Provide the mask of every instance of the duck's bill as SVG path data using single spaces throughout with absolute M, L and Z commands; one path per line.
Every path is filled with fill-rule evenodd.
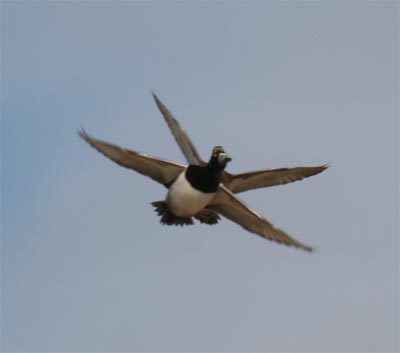
M 218 158 L 218 162 L 222 164 L 223 163 L 225 164 L 233 160 L 232 159 L 232 158 L 227 155 L 227 154 L 222 152 L 222 153 L 219 154 Z

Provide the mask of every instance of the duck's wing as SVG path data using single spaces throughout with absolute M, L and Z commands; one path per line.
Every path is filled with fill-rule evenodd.
M 259 188 L 284 184 L 300 180 L 320 173 L 329 167 L 327 165 L 321 165 L 323 166 L 309 167 L 303 167 L 285 168 L 254 171 L 238 174 L 230 174 L 228 187 L 233 193 L 237 193 Z
M 215 197 L 208 207 L 208 208 L 213 210 L 225 217 L 238 224 L 247 230 L 264 238 L 291 246 L 301 248 L 308 251 L 312 251 L 312 248 L 294 239 L 283 231 L 277 228 L 255 211 L 250 208 L 225 187 L 221 185 Z
M 83 129 L 77 133 L 89 144 L 107 157 L 121 166 L 134 170 L 139 173 L 149 177 L 154 180 L 167 186 L 174 181 L 179 174 L 184 170 L 186 166 L 181 164 L 175 163 L 164 159 L 125 149 L 120 147 L 94 138 L 88 135 Z
M 168 109 L 156 95 L 153 92 L 152 94 L 157 106 L 162 114 L 170 129 L 173 135 L 181 150 L 189 164 L 196 165 L 202 165 L 206 164 L 201 158 L 196 149 L 196 148 L 185 131 L 171 113 Z

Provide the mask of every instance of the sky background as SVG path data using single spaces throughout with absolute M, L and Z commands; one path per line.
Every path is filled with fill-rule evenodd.
M 45 2 L 1 1 L 1 222 L 1 350 L 7 352 L 38 352 L 141 351 L 390 352 L 399 350 L 399 5 L 396 1 L 278 2 Z M 153 89 L 187 130 L 202 156 L 207 159 L 214 145 L 222 145 L 233 158 L 227 171 L 240 172 L 255 169 L 331 163 L 323 174 L 293 184 L 243 193 L 239 196 L 276 225 L 317 250 L 311 254 L 261 239 L 226 219 L 212 227 L 198 224 L 181 228 L 161 226 L 150 202 L 165 198 L 165 188 L 108 160 L 79 139 L 75 131 L 83 125 L 93 136 L 133 149 L 184 163 L 184 159 L 149 94 Z

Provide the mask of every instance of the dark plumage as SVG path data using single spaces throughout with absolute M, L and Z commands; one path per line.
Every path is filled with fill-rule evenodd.
M 214 193 L 218 190 L 219 185 L 222 181 L 222 173 L 227 164 L 232 159 L 226 155 L 224 150 L 221 146 L 217 146 L 213 149 L 211 157 L 208 163 L 204 165 L 189 165 L 186 171 L 185 175 L 192 187 L 205 193 Z M 226 156 L 224 161 L 220 161 L 221 156 Z

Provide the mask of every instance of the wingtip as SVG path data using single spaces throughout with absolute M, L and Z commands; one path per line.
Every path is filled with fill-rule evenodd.
M 314 252 L 315 250 L 313 247 L 304 245 L 303 244 L 302 249 L 310 253 Z
M 309 253 L 314 252 L 314 247 L 309 246 L 297 241 L 294 243 L 282 243 L 284 244 L 294 248 L 301 249 Z
M 285 245 L 294 249 L 300 249 L 309 253 L 311 253 L 315 251 L 315 248 L 307 245 L 294 239 L 290 239 L 290 241 L 287 241 L 274 238 L 266 238 L 266 239 L 277 242 L 278 243 L 282 245 Z
M 77 130 L 78 135 L 83 139 L 87 141 L 87 140 L 89 136 L 86 132 L 84 128 L 83 127 L 82 125 L 81 128 Z
M 172 116 L 170 111 L 158 97 L 153 91 L 152 94 L 152 95 L 157 106 L 159 110 L 164 117 L 168 124 L 170 124 L 169 121 L 171 120 L 175 120 Z
M 156 101 L 157 105 L 159 101 L 160 103 L 160 100 L 154 91 L 152 90 L 151 92 L 153 99 Z
M 170 114 L 168 110 L 161 100 L 158 97 L 154 92 L 153 90 L 151 93 L 156 104 L 158 108 L 161 112 L 163 115 L 167 113 L 169 113 Z
M 317 166 L 311 167 L 309 168 L 312 168 L 317 171 L 316 174 L 320 173 L 324 171 L 330 167 L 330 164 L 328 163 L 324 164 L 322 164 Z
M 321 173 L 330 167 L 330 165 L 331 164 L 328 163 L 315 167 L 316 172 L 312 175 L 315 175 Z

